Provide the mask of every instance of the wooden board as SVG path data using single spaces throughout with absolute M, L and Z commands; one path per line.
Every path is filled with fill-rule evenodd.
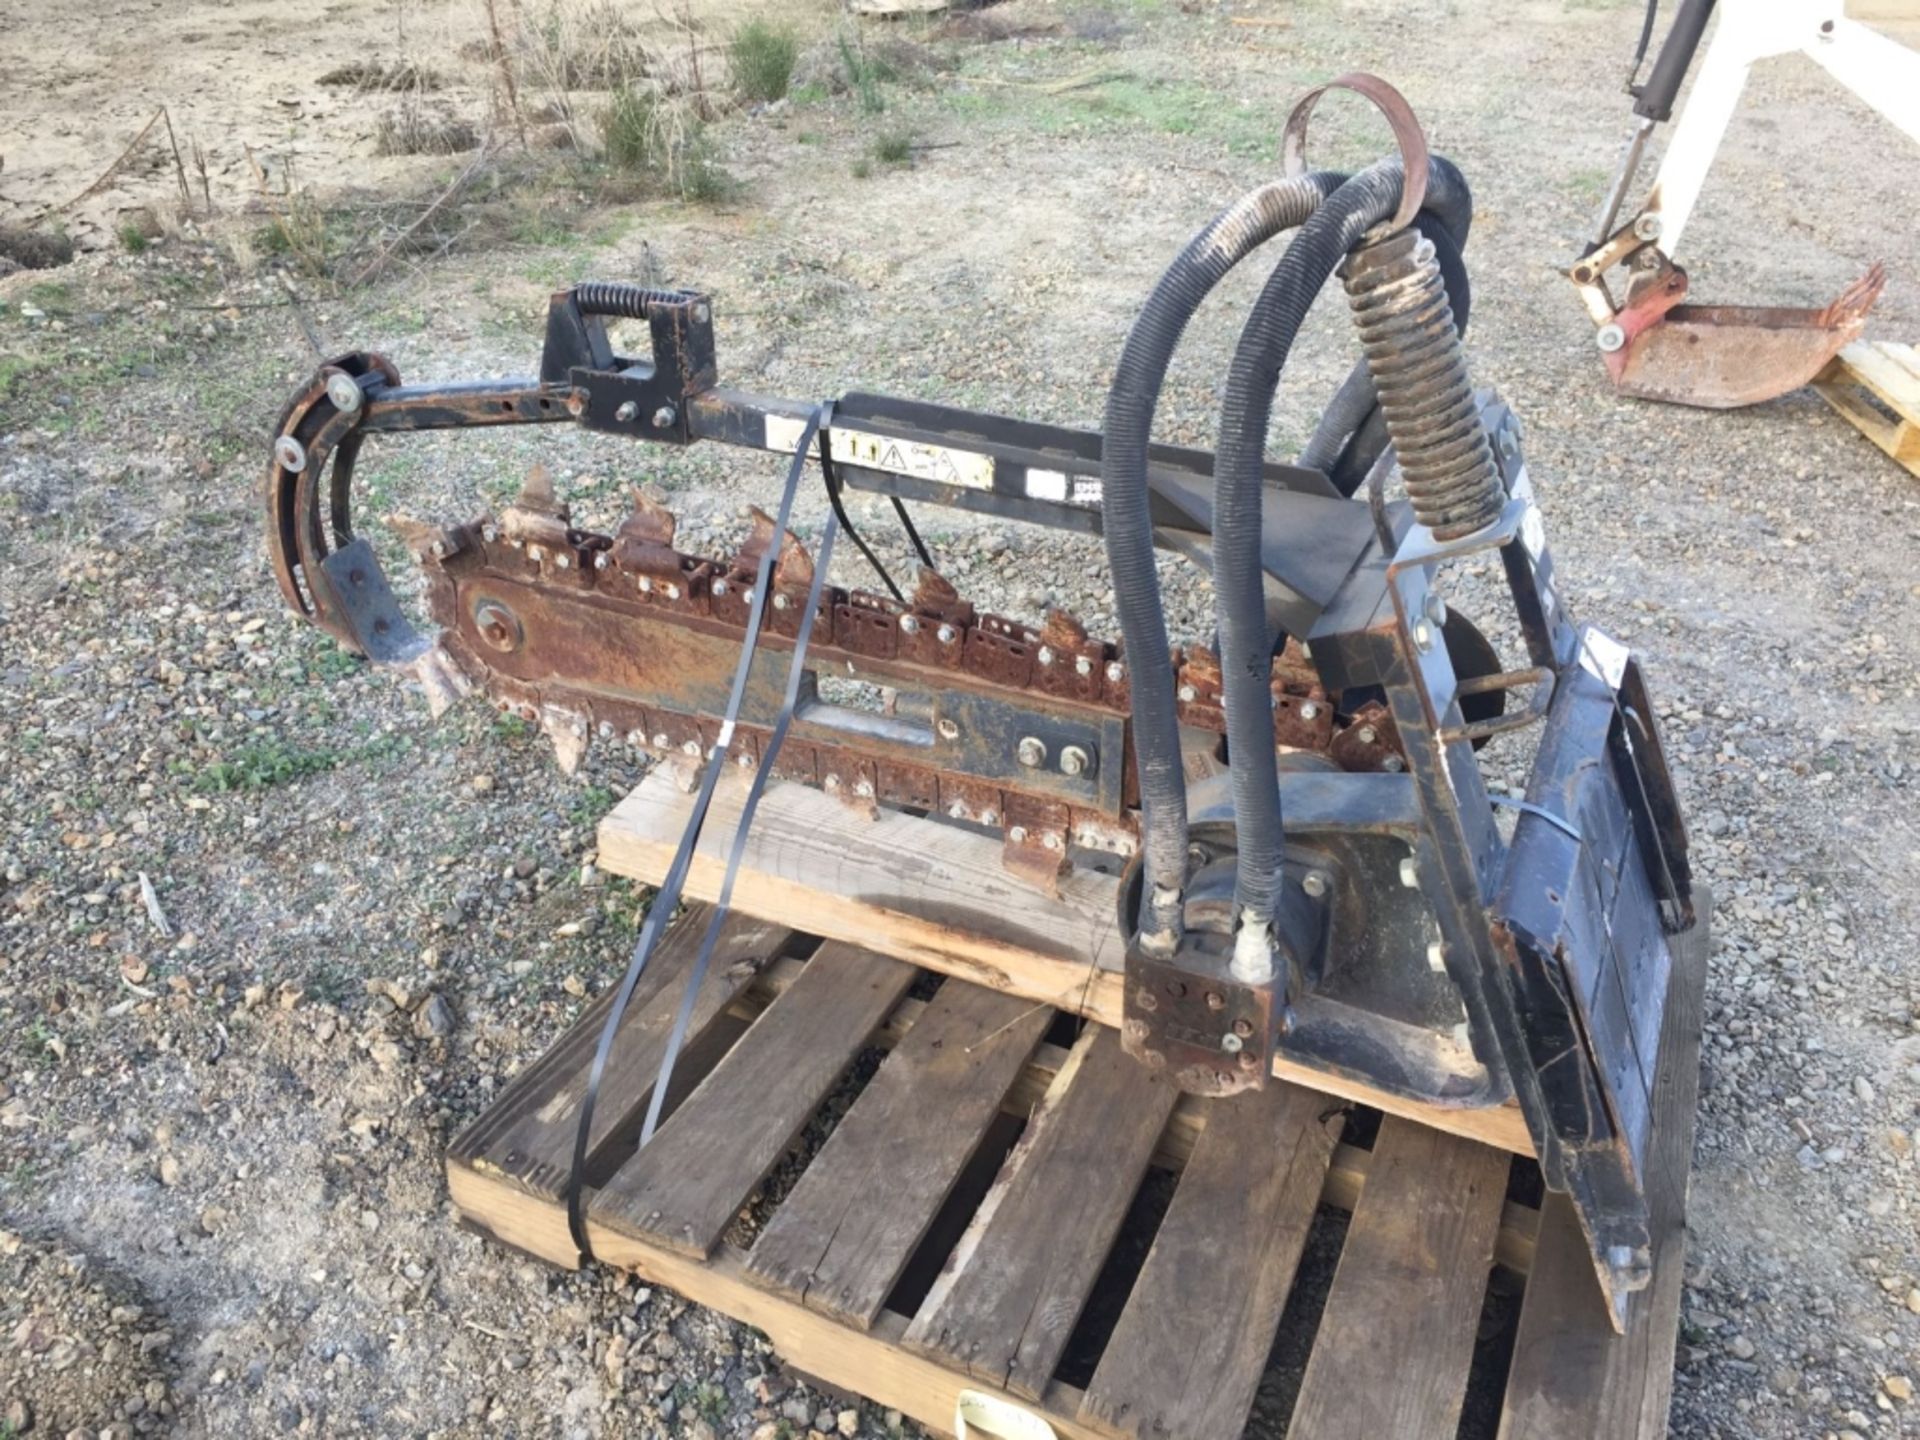
M 1119 1230 L 1178 1094 L 1172 1085 L 1124 1054 L 1116 1031 L 1090 1026 L 1082 1035 L 966 1234 L 950 1258 L 905 1337 L 906 1345 L 1017 1394 L 1036 1399 L 1043 1393 Z
M 1114 1435 L 1145 1440 L 1239 1440 L 1247 1419 L 1323 1188 L 1336 1140 L 1325 1097 L 1289 1085 L 1209 1105 L 1207 1121 L 1130 1298 L 1080 1406 L 1081 1419 Z M 1204 1345 L 1210 1363 L 1196 1364 L 1195 1347 Z
M 1858 341 L 1846 347 L 1812 383 L 1817 393 L 1883 451 L 1916 475 L 1920 475 L 1920 351 L 1911 345 Z
M 1003 1104 L 1054 1014 L 1049 1008 L 964 983 L 950 982 L 926 1005 L 766 1228 L 754 1248 L 748 1270 L 754 1281 L 851 1325 L 870 1326 L 991 1123 L 1001 1115 Z
M 672 1164 L 727 1176 L 699 1191 L 707 1215 L 690 1235 L 608 1224 L 607 1194 L 646 1187 L 664 1152 L 613 1153 L 604 1192 L 589 1194 L 593 1255 L 760 1329 L 791 1367 L 946 1433 L 962 1392 L 983 1392 L 1043 1420 L 1060 1440 L 1210 1440 L 1239 1434 L 1276 1325 L 1301 1327 L 1279 1349 L 1306 1360 L 1288 1440 L 1454 1435 L 1490 1265 L 1497 1257 L 1525 1288 L 1501 1435 L 1655 1440 L 1664 1432 L 1682 1258 L 1679 1243 L 1705 943 L 1701 934 L 1681 946 L 1655 1088 L 1656 1284 L 1632 1310 L 1626 1339 L 1612 1342 L 1576 1221 L 1505 1198 L 1508 1154 L 1385 1118 L 1370 1152 L 1316 1127 L 1342 1104 L 1283 1087 L 1231 1101 L 1114 1102 L 1114 1088 L 1138 1084 L 1094 1061 L 1119 1052 L 1113 1033 L 1092 1026 L 1068 1049 L 1041 1039 L 1017 1065 L 1001 1056 L 976 1068 L 983 1094 L 969 1094 L 944 1056 L 962 999 L 1011 1015 L 1019 1003 L 951 981 L 929 1002 L 897 989 L 850 1004 L 842 946 L 766 965 L 711 1035 L 731 1045 L 655 1140 L 703 1106 Z M 990 1187 L 955 1186 L 927 1234 L 960 1236 L 931 1290 L 903 1282 L 860 1324 L 827 1312 L 767 1283 L 797 1271 L 773 1252 L 784 1226 L 836 1225 L 826 1256 L 913 1252 L 906 1274 L 940 1264 L 944 1240 L 907 1241 L 883 1182 L 842 1181 L 870 1202 L 832 1206 L 819 1196 L 842 1178 L 823 1161 L 872 1153 L 876 1136 L 912 1134 L 917 1147 L 963 1112 L 968 1135 L 997 1107 L 1029 1119 Z M 573 1262 L 563 1202 L 524 1187 L 489 1152 L 468 1147 L 448 1158 L 449 1187 L 463 1220 L 526 1251 Z M 834 1088 L 819 1079 L 868 1042 L 890 1050 L 872 1080 L 783 1198 L 769 1193 L 755 1208 L 761 1234 L 749 1245 L 694 1243 L 757 1184 L 762 1167 Z M 1111 1207 L 1125 1208 L 1148 1161 L 1173 1170 L 1164 1218 L 1109 1258 Z M 1304 1214 L 1316 1204 L 1352 1212 L 1335 1265 L 1297 1266 Z M 591 1050 L 578 1039 L 591 1014 L 536 1067 L 550 1093 L 565 1093 Z M 976 1316 L 981 1349 L 965 1359 L 927 1340 L 953 1319 Z M 1089 1290 L 1104 1297 L 1098 1319 L 1075 1325 Z M 1152 1226 L 1155 1207 L 1135 1207 L 1126 1226 Z M 526 1104 L 517 1081 L 499 1102 L 511 1112 Z M 804 1104 L 779 1093 L 797 1073 Z M 474 1130 L 504 1138 L 512 1126 L 492 1123 Z M 982 1377 L 1008 1368 L 1011 1387 Z
M 1697 924 L 1675 943 L 1673 973 L 1654 1089 L 1654 1123 L 1648 1177 L 1653 1257 L 1653 1283 L 1630 1298 L 1625 1335 L 1616 1338 L 1602 1298 L 1584 1282 L 1592 1275 L 1592 1256 L 1577 1215 L 1565 1196 L 1551 1196 L 1544 1205 L 1535 1263 L 1523 1304 L 1509 1380 L 1500 1440 L 1627 1440 L 1664 1432 L 1671 1394 L 1673 1357 L 1685 1260 L 1685 1212 L 1698 1090 L 1700 1042 L 1711 898 L 1702 891 L 1696 895 Z
M 734 907 L 1117 1027 L 1121 1019 L 1124 947 L 1118 928 L 1114 878 L 1082 870 L 1065 877 L 1059 898 L 1050 898 L 1016 880 L 1003 868 L 999 840 L 889 810 L 867 819 L 818 789 L 790 782 L 769 785 L 757 812 L 733 893 Z M 598 845 L 602 867 L 652 885 L 664 875 L 690 813 L 692 800 L 663 768 L 652 773 L 600 823 Z M 1275 1076 L 1518 1154 L 1532 1155 L 1532 1141 L 1517 1105 L 1465 1110 L 1422 1104 L 1279 1057 L 1272 1068 Z M 730 775 L 717 789 L 685 887 L 689 898 L 716 897 L 745 794 L 745 779 Z
M 912 968 L 870 953 L 830 943 L 813 956 L 800 978 L 752 1027 L 753 1042 L 733 1049 L 633 1160 L 623 1167 L 591 1201 L 588 1213 L 605 1224 L 687 1254 L 704 1255 L 713 1247 L 748 1197 L 783 1154 L 878 1026 L 903 996 L 916 975 Z
M 588 1068 L 615 995 L 611 988 L 591 1004 L 561 1042 L 516 1077 L 481 1117 L 452 1143 L 450 1160 L 489 1166 L 535 1194 L 553 1198 L 563 1194 L 573 1152 Z M 650 1097 L 674 1013 L 681 1002 L 684 982 L 712 913 L 708 905 L 692 905 L 661 940 L 627 1008 L 596 1099 L 588 1156 L 589 1170 L 611 1142 L 637 1128 Z M 793 936 L 784 926 L 734 913 L 725 921 L 688 1029 L 689 1046 L 694 1045 Z
M 1356 1207 L 1294 1411 L 1294 1429 L 1317 1440 L 1447 1437 L 1457 1429 L 1510 1163 L 1506 1155 L 1392 1118 L 1382 1123 L 1367 1184 Z

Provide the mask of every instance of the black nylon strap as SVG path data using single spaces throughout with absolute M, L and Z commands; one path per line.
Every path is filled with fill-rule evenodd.
M 639 981 L 677 907 L 718 779 L 724 770 L 761 627 L 774 568 L 786 538 L 792 506 L 812 443 L 818 436 L 823 442 L 832 412 L 831 402 L 823 402 L 811 415 L 796 446 L 783 491 L 771 543 L 760 558 L 745 635 L 718 740 L 711 753 L 688 822 L 669 867 L 658 888 L 597 1045 L 583 1096 L 565 1191 L 570 1236 L 583 1259 L 592 1258 L 583 1201 L 583 1187 L 593 1114 L 607 1063 L 621 1023 Z M 826 567 L 824 554 L 817 564 L 809 608 L 802 620 L 795 658 L 803 657 Z M 775 735 L 783 735 L 787 713 L 783 713 Z M 765 759 L 755 778 L 758 785 L 767 768 Z M 701 958 L 710 953 L 712 932 Z M 724 907 L 713 917 L 716 928 Z

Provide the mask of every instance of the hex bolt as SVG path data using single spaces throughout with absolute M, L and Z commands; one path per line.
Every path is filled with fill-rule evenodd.
M 1056 833 L 1050 832 L 1043 836 L 1043 847 L 1049 850 L 1059 850 L 1062 845 L 1061 837 Z
M 563 571 L 571 568 L 571 558 L 564 553 L 556 554 L 554 562 L 556 569 Z
M 724 596 L 727 592 L 727 582 L 721 578 L 717 578 L 712 581 L 711 590 L 713 595 L 718 596 Z
M 673 583 L 668 583 L 664 588 L 664 593 L 666 598 L 671 601 L 677 601 L 680 597 L 680 590 L 678 585 Z
M 1042 666 L 1050 666 L 1054 659 L 1054 651 L 1049 647 L 1044 645 L 1039 648 L 1036 657 L 1037 663 Z
M 936 637 L 939 643 L 944 645 L 953 643 L 956 637 L 955 628 L 949 624 L 941 624 L 936 631 Z
M 492 523 L 482 526 L 482 539 L 489 544 L 496 543 L 498 539 L 498 530 Z
M 1649 211 L 1637 217 L 1633 226 L 1633 233 L 1636 238 L 1644 242 L 1654 242 L 1660 240 L 1663 230 L 1663 217 L 1658 211 Z
M 959 739 L 960 734 L 960 728 L 957 722 L 950 718 L 943 718 L 936 722 L 936 730 L 941 738 L 950 741 Z
M 1425 600 L 1424 609 L 1426 616 L 1435 627 L 1444 627 L 1448 617 L 1448 612 L 1445 600 L 1434 591 L 1429 591 Z
M 702 747 L 698 741 L 690 739 L 682 744 L 681 748 L 684 753 L 691 757 L 699 757 L 702 753 Z
M 1357 737 L 1360 743 L 1367 745 L 1375 744 L 1377 737 L 1377 732 L 1374 726 L 1362 724 L 1357 731 Z
M 305 449 L 297 439 L 290 435 L 283 435 L 275 442 L 274 451 L 275 459 L 284 470 L 297 473 L 306 469 L 307 458 Z
M 786 610 L 789 606 L 789 602 L 787 596 L 777 592 L 772 599 L 773 607 L 777 610 Z
M 623 401 L 615 410 L 615 420 L 620 423 L 631 423 L 638 417 L 638 403 L 632 400 Z
M 736 756 L 736 764 L 743 769 L 752 769 L 754 766 L 754 759 L 750 754 L 743 752 Z
M 1320 898 L 1326 895 L 1329 887 L 1327 877 L 1323 871 L 1311 870 L 1304 875 L 1301 882 L 1303 891 L 1310 897 Z
M 335 373 L 327 382 L 326 391 L 328 398 L 338 411 L 351 414 L 357 412 L 362 406 L 363 395 L 360 387 L 354 378 L 344 373 Z
M 654 412 L 652 418 L 653 427 L 657 429 L 666 429 L 674 426 L 677 416 L 677 411 L 670 405 L 663 405 Z
M 1069 745 L 1063 748 L 1060 755 L 1059 766 L 1062 773 L 1070 777 L 1078 777 L 1086 771 L 1090 763 L 1090 757 L 1084 747 Z
M 862 798 L 872 798 L 874 794 L 874 785 L 869 781 L 863 778 L 856 782 L 854 789 L 856 795 Z
M 1320 708 L 1318 704 L 1310 699 L 1302 703 L 1299 709 L 1300 718 L 1305 721 L 1312 721 L 1317 719 L 1320 713 Z
M 1078 656 L 1075 661 L 1075 670 L 1077 675 L 1084 677 L 1089 676 L 1092 670 L 1092 662 L 1087 656 Z
M 1108 682 L 1116 684 L 1121 682 L 1125 676 L 1125 668 L 1122 662 L 1116 660 L 1108 663 L 1105 670 L 1105 677 Z
M 653 588 L 653 582 L 651 577 L 643 574 L 637 577 L 637 589 L 643 593 L 650 593 Z
M 1007 831 L 1007 839 L 1015 844 L 1021 844 L 1026 841 L 1028 832 L 1024 826 L 1014 825 Z
M 1404 761 L 1400 755 L 1387 755 L 1381 761 L 1382 769 L 1387 773 L 1400 773 L 1404 768 Z
M 1241 1036 L 1231 1032 L 1221 1035 L 1220 1045 L 1222 1050 L 1230 1054 L 1238 1054 L 1243 1050 L 1245 1042 Z
M 663 732 L 654 734 L 653 741 L 653 747 L 664 750 L 668 748 L 670 744 L 670 740 L 667 734 Z
M 1225 999 L 1220 993 L 1213 991 L 1207 991 L 1204 998 L 1207 1009 L 1216 1012 L 1225 1008 Z
M 920 627 L 917 617 L 909 613 L 900 615 L 899 622 L 899 627 L 903 633 L 910 635 L 916 634 Z
M 609 558 L 605 552 L 597 552 L 594 558 L 594 568 L 598 571 L 603 571 L 607 569 L 609 565 Z
M 645 734 L 638 729 L 627 732 L 625 739 L 628 745 L 635 748 L 644 748 L 647 742 Z
M 1251 1038 L 1254 1028 L 1251 1021 L 1243 1017 L 1235 1020 L 1233 1027 L 1233 1033 L 1243 1039 Z
M 996 810 L 989 806 L 979 814 L 979 823 L 989 826 L 996 824 L 999 818 Z
M 1400 882 L 1405 888 L 1418 889 L 1420 884 L 1417 865 L 1415 859 L 1410 855 L 1400 859 L 1398 866 L 1398 874 Z
M 1610 323 L 1599 328 L 1595 337 L 1595 343 L 1602 353 L 1611 354 L 1620 351 L 1626 345 L 1626 335 L 1624 330 L 1618 323 Z
M 1149 1012 L 1153 1012 L 1157 1010 L 1159 1002 L 1157 996 L 1150 990 L 1143 989 L 1136 994 L 1136 1004 L 1139 1009 Z
M 960 819 L 965 818 L 966 810 L 964 802 L 955 799 L 950 805 L 948 811 L 951 818 Z
M 1016 758 L 1021 765 L 1030 768 L 1037 768 L 1045 763 L 1047 755 L 1046 745 L 1038 737 L 1026 736 L 1017 741 Z
M 1185 703 L 1191 703 L 1197 698 L 1197 692 L 1192 685 L 1181 685 L 1178 691 L 1178 698 Z
M 823 788 L 829 792 L 837 791 L 841 784 L 840 777 L 836 774 L 828 774 L 823 781 Z

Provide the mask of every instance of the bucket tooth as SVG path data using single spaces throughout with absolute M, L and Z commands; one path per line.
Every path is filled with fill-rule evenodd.
M 1088 635 L 1084 624 L 1070 611 L 1059 608 L 1053 608 L 1048 611 L 1040 631 L 1040 638 L 1042 642 L 1058 650 L 1077 652 L 1086 646 Z
M 668 548 L 672 548 L 677 528 L 677 518 L 668 507 L 639 488 L 632 490 L 633 508 L 620 524 L 618 531 L 620 537 L 644 544 Z
M 774 578 L 776 586 L 783 589 L 805 588 L 811 584 L 814 572 L 813 558 L 790 526 L 783 537 L 775 568 Z M 756 573 L 761 560 L 773 542 L 777 522 L 757 506 L 750 510 L 751 527 L 733 562 L 736 572 Z
M 471 691 L 472 685 L 463 671 L 443 647 L 437 643 L 412 663 L 412 672 L 423 690 L 433 719 L 439 720 L 454 702 Z
M 514 502 L 516 508 L 552 517 L 565 522 L 571 518 L 569 508 L 557 498 L 551 473 L 543 463 L 536 463 L 531 469 L 520 493 Z

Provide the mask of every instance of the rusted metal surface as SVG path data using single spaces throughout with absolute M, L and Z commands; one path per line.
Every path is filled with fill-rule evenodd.
M 1708 408 L 1735 408 L 1773 398 L 1809 383 L 1844 347 L 1860 337 L 1869 311 L 1885 286 L 1885 268 L 1877 264 L 1830 304 L 1820 308 L 1684 305 L 1685 275 L 1676 268 L 1679 290 L 1655 289 L 1648 294 L 1660 302 L 1647 319 L 1623 309 L 1618 322 L 1630 327 L 1626 346 L 1604 357 L 1618 389 L 1636 397 Z
M 1009 868 L 1044 889 L 1054 886 L 1075 846 L 1131 854 L 1137 826 L 1130 808 L 1126 667 L 1116 645 L 1090 636 L 1074 616 L 1055 610 L 1037 630 L 1004 616 L 979 613 L 934 572 L 924 572 L 910 602 L 826 586 L 810 649 L 818 674 L 853 679 L 920 702 L 891 714 L 808 700 L 779 761 L 779 773 L 816 786 L 861 809 L 883 804 L 934 811 L 1002 831 Z M 612 536 L 575 529 L 544 472 L 536 471 L 517 501 L 497 516 L 441 532 L 425 526 L 410 537 L 427 575 L 430 608 L 442 631 L 438 648 L 467 684 L 576 751 L 595 738 L 663 755 L 703 755 L 718 739 L 718 718 L 745 630 L 753 572 L 772 537 L 772 521 L 757 512 L 742 551 L 726 562 L 677 551 L 672 513 L 643 495 Z M 1291 641 L 1274 663 L 1275 744 L 1325 755 L 1352 770 L 1392 770 L 1399 766 L 1391 720 L 1376 701 L 1351 718 L 1339 716 L 1304 654 Z M 737 764 L 755 766 L 777 705 L 779 680 L 813 566 L 805 548 L 790 534 L 774 573 L 761 652 L 732 742 Z M 1218 663 L 1210 651 L 1197 647 L 1176 658 L 1187 724 L 1220 732 Z

